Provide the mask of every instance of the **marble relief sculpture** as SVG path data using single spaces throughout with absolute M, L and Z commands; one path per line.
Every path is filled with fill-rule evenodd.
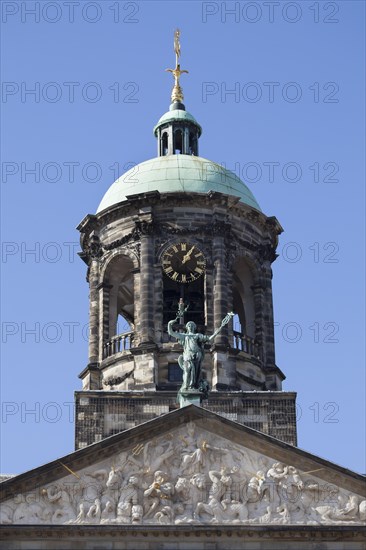
M 309 472 L 301 472 L 292 465 L 282 463 L 199 428 L 192 422 L 170 433 L 157 437 L 105 460 L 31 492 L 4 502 L 1 507 L 1 523 L 6 524 L 119 524 L 123 525 L 156 524 L 306 524 L 349 525 L 362 523 L 366 518 L 366 500 L 355 494 L 326 483 Z

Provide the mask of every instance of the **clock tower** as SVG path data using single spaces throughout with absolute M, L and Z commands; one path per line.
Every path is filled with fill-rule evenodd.
M 193 321 L 201 334 L 213 334 L 229 311 L 236 315 L 206 347 L 202 364 L 202 375 L 210 387 L 209 396 L 201 401 L 203 407 L 296 446 L 295 393 L 282 391 L 282 382 L 285 377 L 275 361 L 271 263 L 276 259 L 276 246 L 282 229 L 276 217 L 264 215 L 249 188 L 233 173 L 216 163 L 199 156 L 199 139 L 203 129 L 185 107 L 179 78 L 183 72 L 179 64 L 180 50 L 178 34 L 175 41 L 176 67 L 170 70 L 175 80 L 169 111 L 162 116 L 154 128 L 158 153 L 157 157 L 141 163 L 118 178 L 106 192 L 95 214 L 87 215 L 78 226 L 81 236 L 81 257 L 87 265 L 90 305 L 89 362 L 80 375 L 83 386 L 76 394 L 76 449 L 81 448 L 177 408 L 177 391 L 182 383 L 182 371 L 178 362 L 182 345 L 168 334 L 167 323 L 176 318 L 179 304 L 184 305 L 177 329 L 182 332 L 187 321 Z

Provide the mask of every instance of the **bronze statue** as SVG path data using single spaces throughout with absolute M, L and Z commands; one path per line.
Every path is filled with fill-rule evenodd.
M 204 344 L 213 340 L 222 329 L 230 320 L 235 315 L 232 312 L 228 313 L 221 323 L 220 327 L 216 329 L 214 333 L 210 336 L 196 332 L 196 324 L 192 321 L 186 322 L 186 333 L 173 331 L 173 325 L 182 318 L 184 313 L 189 308 L 185 308 L 181 299 L 176 319 L 168 322 L 168 331 L 169 335 L 177 339 L 183 345 L 183 354 L 179 356 L 178 363 L 183 372 L 183 383 L 179 391 L 204 391 L 202 388 L 202 380 L 200 379 L 202 362 L 204 358 Z

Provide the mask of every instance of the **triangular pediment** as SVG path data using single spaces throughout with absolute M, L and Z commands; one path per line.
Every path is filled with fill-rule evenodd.
M 364 477 L 258 432 L 198 407 L 188 406 L 116 435 L 2 483 L 1 523 L 9 525 L 26 524 L 172 525 L 191 524 L 248 524 L 347 525 L 362 524 L 366 517 L 365 481 Z

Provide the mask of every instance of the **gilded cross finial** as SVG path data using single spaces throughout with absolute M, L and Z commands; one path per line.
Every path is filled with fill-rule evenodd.
M 183 95 L 183 91 L 180 85 L 179 79 L 182 73 L 188 73 L 188 70 L 180 70 L 179 58 L 181 54 L 180 37 L 180 31 L 181 30 L 177 29 L 174 34 L 174 49 L 176 56 L 176 65 L 175 69 L 166 69 L 166 71 L 171 72 L 175 80 L 175 83 L 172 91 L 171 100 L 173 102 L 183 102 L 184 97 Z

